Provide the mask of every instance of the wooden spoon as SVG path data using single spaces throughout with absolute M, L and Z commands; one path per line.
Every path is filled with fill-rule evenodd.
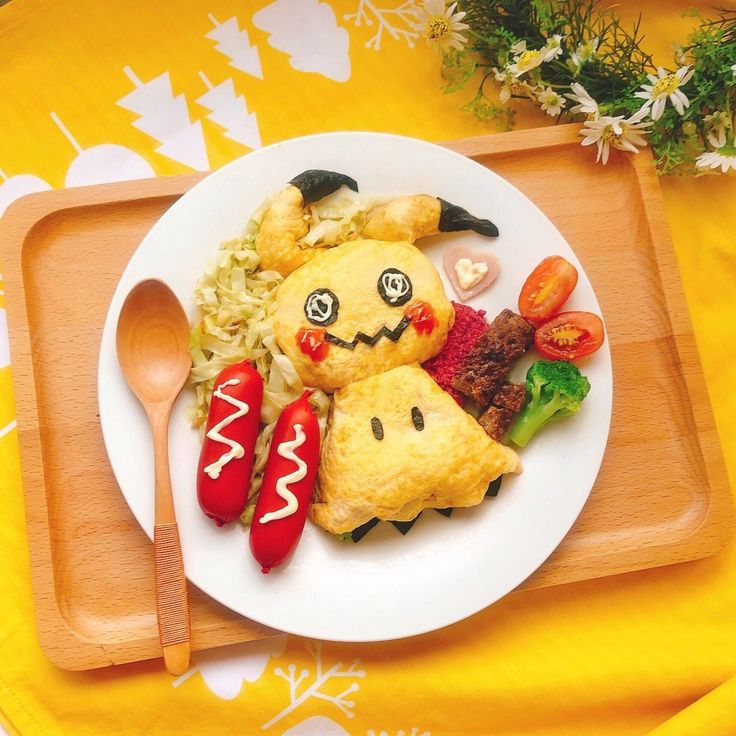
M 171 674 L 181 675 L 188 669 L 190 655 L 190 625 L 186 581 L 171 488 L 168 455 L 168 425 L 172 407 L 188 376 L 192 361 L 188 351 L 189 327 L 183 308 L 170 288 L 162 281 L 151 279 L 140 282 L 131 290 L 122 307 L 117 326 L 117 355 L 127 382 L 144 407 L 152 429 L 155 457 L 155 500 L 154 561 L 158 628 L 166 668 Z

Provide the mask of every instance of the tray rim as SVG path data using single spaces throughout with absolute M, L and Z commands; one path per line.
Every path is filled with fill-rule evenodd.
M 151 658 L 150 650 L 158 651 L 157 636 L 126 642 L 102 643 L 83 637 L 69 626 L 57 602 L 41 435 L 23 265 L 23 250 L 34 229 L 59 212 L 111 204 L 180 196 L 208 174 L 196 173 L 137 180 L 131 191 L 131 181 L 30 194 L 13 203 L 0 221 L 0 253 L 2 257 L 20 453 L 36 622 L 41 646 L 50 661 L 64 669 L 86 669 Z M 691 321 L 668 228 L 661 189 L 649 150 L 626 159 L 634 176 L 656 260 L 682 376 L 684 380 L 698 448 L 708 482 L 707 505 L 698 526 L 670 542 L 627 551 L 627 564 L 616 563 L 620 550 L 587 557 L 585 564 L 560 580 L 544 571 L 557 552 L 516 591 L 694 560 L 715 554 L 731 539 L 736 519 L 725 465 Z M 571 124 L 476 136 L 439 144 L 471 158 L 482 158 L 579 144 L 579 126 Z M 221 641 L 217 627 L 200 635 L 197 649 L 206 649 L 232 642 Z M 38 522 L 44 531 L 37 544 L 31 544 L 31 535 L 39 535 Z M 708 539 L 693 546 L 693 540 L 702 538 L 707 528 Z M 133 642 L 138 653 L 130 654 Z M 129 652 L 118 657 L 124 646 Z

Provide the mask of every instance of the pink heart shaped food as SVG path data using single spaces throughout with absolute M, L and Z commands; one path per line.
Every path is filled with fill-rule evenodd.
M 464 302 L 475 296 L 490 286 L 500 273 L 500 261 L 494 253 L 487 251 L 477 251 L 461 243 L 448 247 L 443 257 L 443 266 L 452 285 L 460 300 Z

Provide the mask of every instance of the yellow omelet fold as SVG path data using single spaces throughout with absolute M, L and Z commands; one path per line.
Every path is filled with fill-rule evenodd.
M 519 458 L 513 450 L 489 438 L 473 417 L 467 413 L 417 364 L 409 364 L 353 383 L 335 393 L 332 420 L 324 443 L 318 478 L 318 491 L 310 511 L 312 519 L 330 533 L 348 532 L 373 518 L 404 521 L 412 519 L 425 508 L 467 507 L 479 504 L 483 500 L 489 483 L 501 474 L 521 471 Z M 375 420 L 380 422 L 379 440 L 374 432 Z

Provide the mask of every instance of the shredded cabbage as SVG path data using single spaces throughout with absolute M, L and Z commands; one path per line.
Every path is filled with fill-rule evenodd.
M 282 409 L 301 395 L 305 388 L 292 363 L 278 348 L 270 318 L 276 293 L 283 278 L 277 271 L 259 271 L 259 257 L 255 249 L 255 238 L 264 213 L 271 200 L 267 200 L 250 221 L 241 237 L 227 241 L 221 245 L 214 262 L 209 265 L 197 284 L 194 297 L 200 317 L 191 330 L 189 348 L 193 363 L 189 379 L 196 392 L 196 404 L 188 409 L 188 418 L 192 425 L 203 429 L 207 418 L 214 381 L 223 368 L 246 359 L 251 360 L 264 379 L 265 386 L 261 417 L 263 425 L 256 444 L 254 471 L 247 507 L 241 519 L 247 525 L 251 520 L 276 421 Z M 318 417 L 321 434 L 325 432 L 331 400 L 323 391 L 315 390 L 309 399 Z
M 358 237 L 365 226 L 367 215 L 373 208 L 390 198 L 378 195 L 362 195 L 344 186 L 333 193 L 306 207 L 306 218 L 309 224 L 309 229 L 306 235 L 297 241 L 301 247 L 320 247 L 333 246 Z

